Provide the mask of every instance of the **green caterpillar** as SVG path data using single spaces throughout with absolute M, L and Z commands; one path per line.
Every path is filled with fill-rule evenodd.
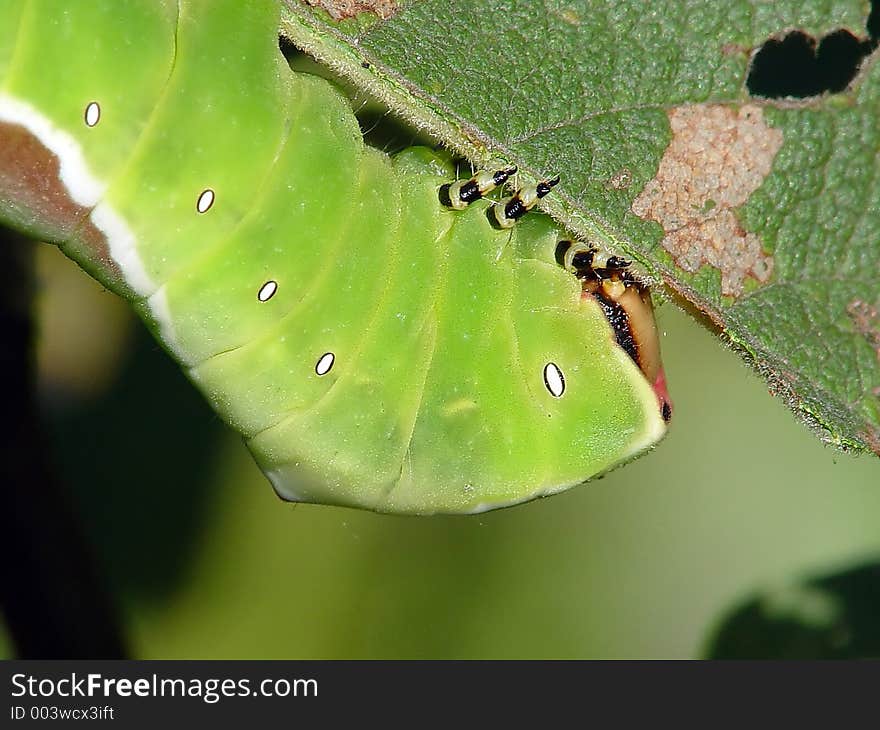
M 330 82 L 289 70 L 277 47 L 277 2 L 226 0 L 84 0 L 72 4 L 31 0 L 0 4 L 0 219 L 34 236 L 53 242 L 111 289 L 129 300 L 221 416 L 243 436 L 260 466 L 283 499 L 406 513 L 469 513 L 510 505 L 574 486 L 650 448 L 664 433 L 669 414 L 649 297 L 618 258 L 599 261 L 590 247 L 568 243 L 556 224 L 539 212 L 516 221 L 536 203 L 540 186 L 522 189 L 498 205 L 482 198 L 494 186 L 483 173 L 457 184 L 448 156 L 413 147 L 391 157 L 365 146 L 351 107 Z

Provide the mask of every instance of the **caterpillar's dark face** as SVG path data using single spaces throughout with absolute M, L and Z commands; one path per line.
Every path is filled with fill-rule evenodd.
M 553 260 L 561 230 L 538 212 L 525 225 L 516 223 L 557 181 L 524 187 L 497 204 L 482 198 L 515 172 L 504 167 L 455 184 L 447 157 L 416 147 L 390 158 L 365 146 L 349 105 L 327 81 L 288 71 L 275 43 L 276 2 L 105 1 L 72 4 L 63 15 L 39 2 L 0 5 L 0 197 L 2 218 L 52 241 L 132 302 L 215 408 L 243 437 L 280 495 L 289 499 L 416 513 L 479 511 L 512 504 L 577 485 L 650 447 L 665 433 L 665 394 L 648 294 L 623 274 L 591 277 Z
M 556 262 L 572 271 L 581 282 L 585 297 L 592 297 L 600 304 L 615 334 L 616 341 L 639 367 L 648 381 L 653 386 L 664 421 L 670 421 L 672 413 L 672 404 L 668 392 L 660 354 L 659 337 L 649 289 L 635 279 L 629 270 L 630 262 L 615 256 L 603 256 L 595 248 L 564 240 L 558 243 L 556 251 Z

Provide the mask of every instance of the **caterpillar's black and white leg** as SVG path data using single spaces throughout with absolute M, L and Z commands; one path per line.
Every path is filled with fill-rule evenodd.
M 534 185 L 526 186 L 518 190 L 511 196 L 500 201 L 487 212 L 491 223 L 501 228 L 511 228 L 523 215 L 536 206 L 539 200 L 547 195 L 560 179 L 558 175 L 551 179 L 542 181 Z
M 439 192 L 441 204 L 457 210 L 463 210 L 470 204 L 502 185 L 513 175 L 517 172 L 517 168 L 512 166 L 494 170 L 481 170 L 474 174 L 471 178 L 442 185 Z

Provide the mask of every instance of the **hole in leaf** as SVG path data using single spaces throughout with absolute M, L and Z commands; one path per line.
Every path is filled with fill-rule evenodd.
M 872 0 L 872 6 L 868 17 L 866 26 L 869 37 L 876 47 L 878 36 L 880 36 L 880 2 L 877 0 Z
M 826 35 L 819 41 L 802 31 L 794 31 L 782 38 L 772 38 L 765 42 L 752 59 L 746 86 L 752 95 L 767 98 L 805 98 L 827 93 L 838 93 L 846 89 L 858 72 L 862 62 L 877 46 L 877 39 L 880 32 L 880 0 L 874 0 L 866 25 L 867 38 L 861 40 L 845 29 L 839 29 Z
M 864 58 L 870 51 L 873 44 L 869 41 L 860 40 L 845 30 L 838 30 L 825 36 L 817 46 L 814 38 L 800 31 L 793 32 L 781 39 L 771 39 L 764 44 L 753 59 L 747 82 L 748 89 L 752 95 L 772 98 L 795 97 L 801 98 L 815 96 L 827 92 L 835 93 L 843 91 L 854 78 Z

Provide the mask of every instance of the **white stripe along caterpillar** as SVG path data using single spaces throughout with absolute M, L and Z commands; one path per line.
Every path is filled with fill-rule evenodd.
M 58 11 L 51 1 L 5 2 L 0 11 L 0 218 L 35 236 L 50 240 L 116 292 L 128 298 L 219 413 L 241 434 L 278 493 L 287 499 L 410 513 L 477 512 L 560 491 L 624 462 L 653 445 L 665 433 L 665 396 L 648 296 L 620 264 L 554 260 L 562 233 L 549 218 L 536 212 L 512 226 L 556 181 L 523 188 L 498 205 L 481 198 L 490 189 L 485 175 L 454 185 L 448 156 L 413 147 L 391 157 L 365 146 L 350 106 L 329 82 L 289 70 L 276 46 L 277 4 L 226 0 L 87 0 Z

